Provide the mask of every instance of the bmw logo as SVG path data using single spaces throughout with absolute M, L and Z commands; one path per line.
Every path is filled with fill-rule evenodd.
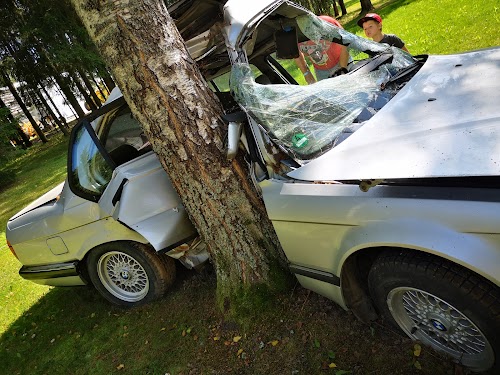
M 440 331 L 445 331 L 447 330 L 445 326 L 440 322 L 436 320 L 432 319 L 431 321 L 433 326 Z

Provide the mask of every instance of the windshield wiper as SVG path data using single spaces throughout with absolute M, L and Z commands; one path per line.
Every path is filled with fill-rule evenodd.
M 365 74 L 373 71 L 383 64 L 392 62 L 393 57 L 393 53 L 389 50 L 381 53 L 370 59 L 367 63 L 357 67 L 348 74 L 350 75 L 361 74 Z
M 398 73 L 393 76 L 386 82 L 384 86 L 387 86 L 387 84 L 394 83 L 406 77 L 410 74 L 419 69 L 423 64 L 424 63 L 419 62 L 415 62 L 415 63 L 399 70 Z

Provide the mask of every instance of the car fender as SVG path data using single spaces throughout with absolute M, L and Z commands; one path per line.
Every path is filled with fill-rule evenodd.
M 363 225 L 350 228 L 344 235 L 341 241 L 339 250 L 334 260 L 333 270 L 336 270 L 336 274 L 340 276 L 345 261 L 352 255 L 361 250 L 384 247 L 399 248 L 426 252 L 444 258 L 461 265 L 482 276 L 500 286 L 500 251 L 500 236 L 495 234 L 479 233 L 462 233 L 441 223 L 416 219 L 400 219 L 394 220 L 388 220 L 377 222 L 370 222 Z
M 177 193 L 155 154 L 151 152 L 118 167 L 115 171 L 112 180 L 99 201 L 100 207 L 114 218 L 145 238 L 157 251 L 174 247 L 186 241 L 195 237 L 197 233 L 187 214 Z

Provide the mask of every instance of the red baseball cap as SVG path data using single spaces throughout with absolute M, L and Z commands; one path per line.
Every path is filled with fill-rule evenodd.
M 371 20 L 375 21 L 379 23 L 382 23 L 382 19 L 378 14 L 374 13 L 367 13 L 364 17 L 360 19 L 357 23 L 358 26 L 363 27 L 363 23 L 367 21 Z

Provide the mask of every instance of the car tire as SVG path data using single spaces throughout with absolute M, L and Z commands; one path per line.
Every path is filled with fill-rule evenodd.
M 448 355 L 456 362 L 474 371 L 483 371 L 492 368 L 500 370 L 500 293 L 498 287 L 463 267 L 429 254 L 407 251 L 389 251 L 378 257 L 371 268 L 368 278 L 369 291 L 383 319 L 402 330 L 411 338 Z
M 124 307 L 131 307 L 145 304 L 161 297 L 174 282 L 176 274 L 175 261 L 168 256 L 156 254 L 148 245 L 131 242 L 115 242 L 102 245 L 92 250 L 87 259 L 87 266 L 89 277 L 98 292 L 106 299 L 114 304 Z

